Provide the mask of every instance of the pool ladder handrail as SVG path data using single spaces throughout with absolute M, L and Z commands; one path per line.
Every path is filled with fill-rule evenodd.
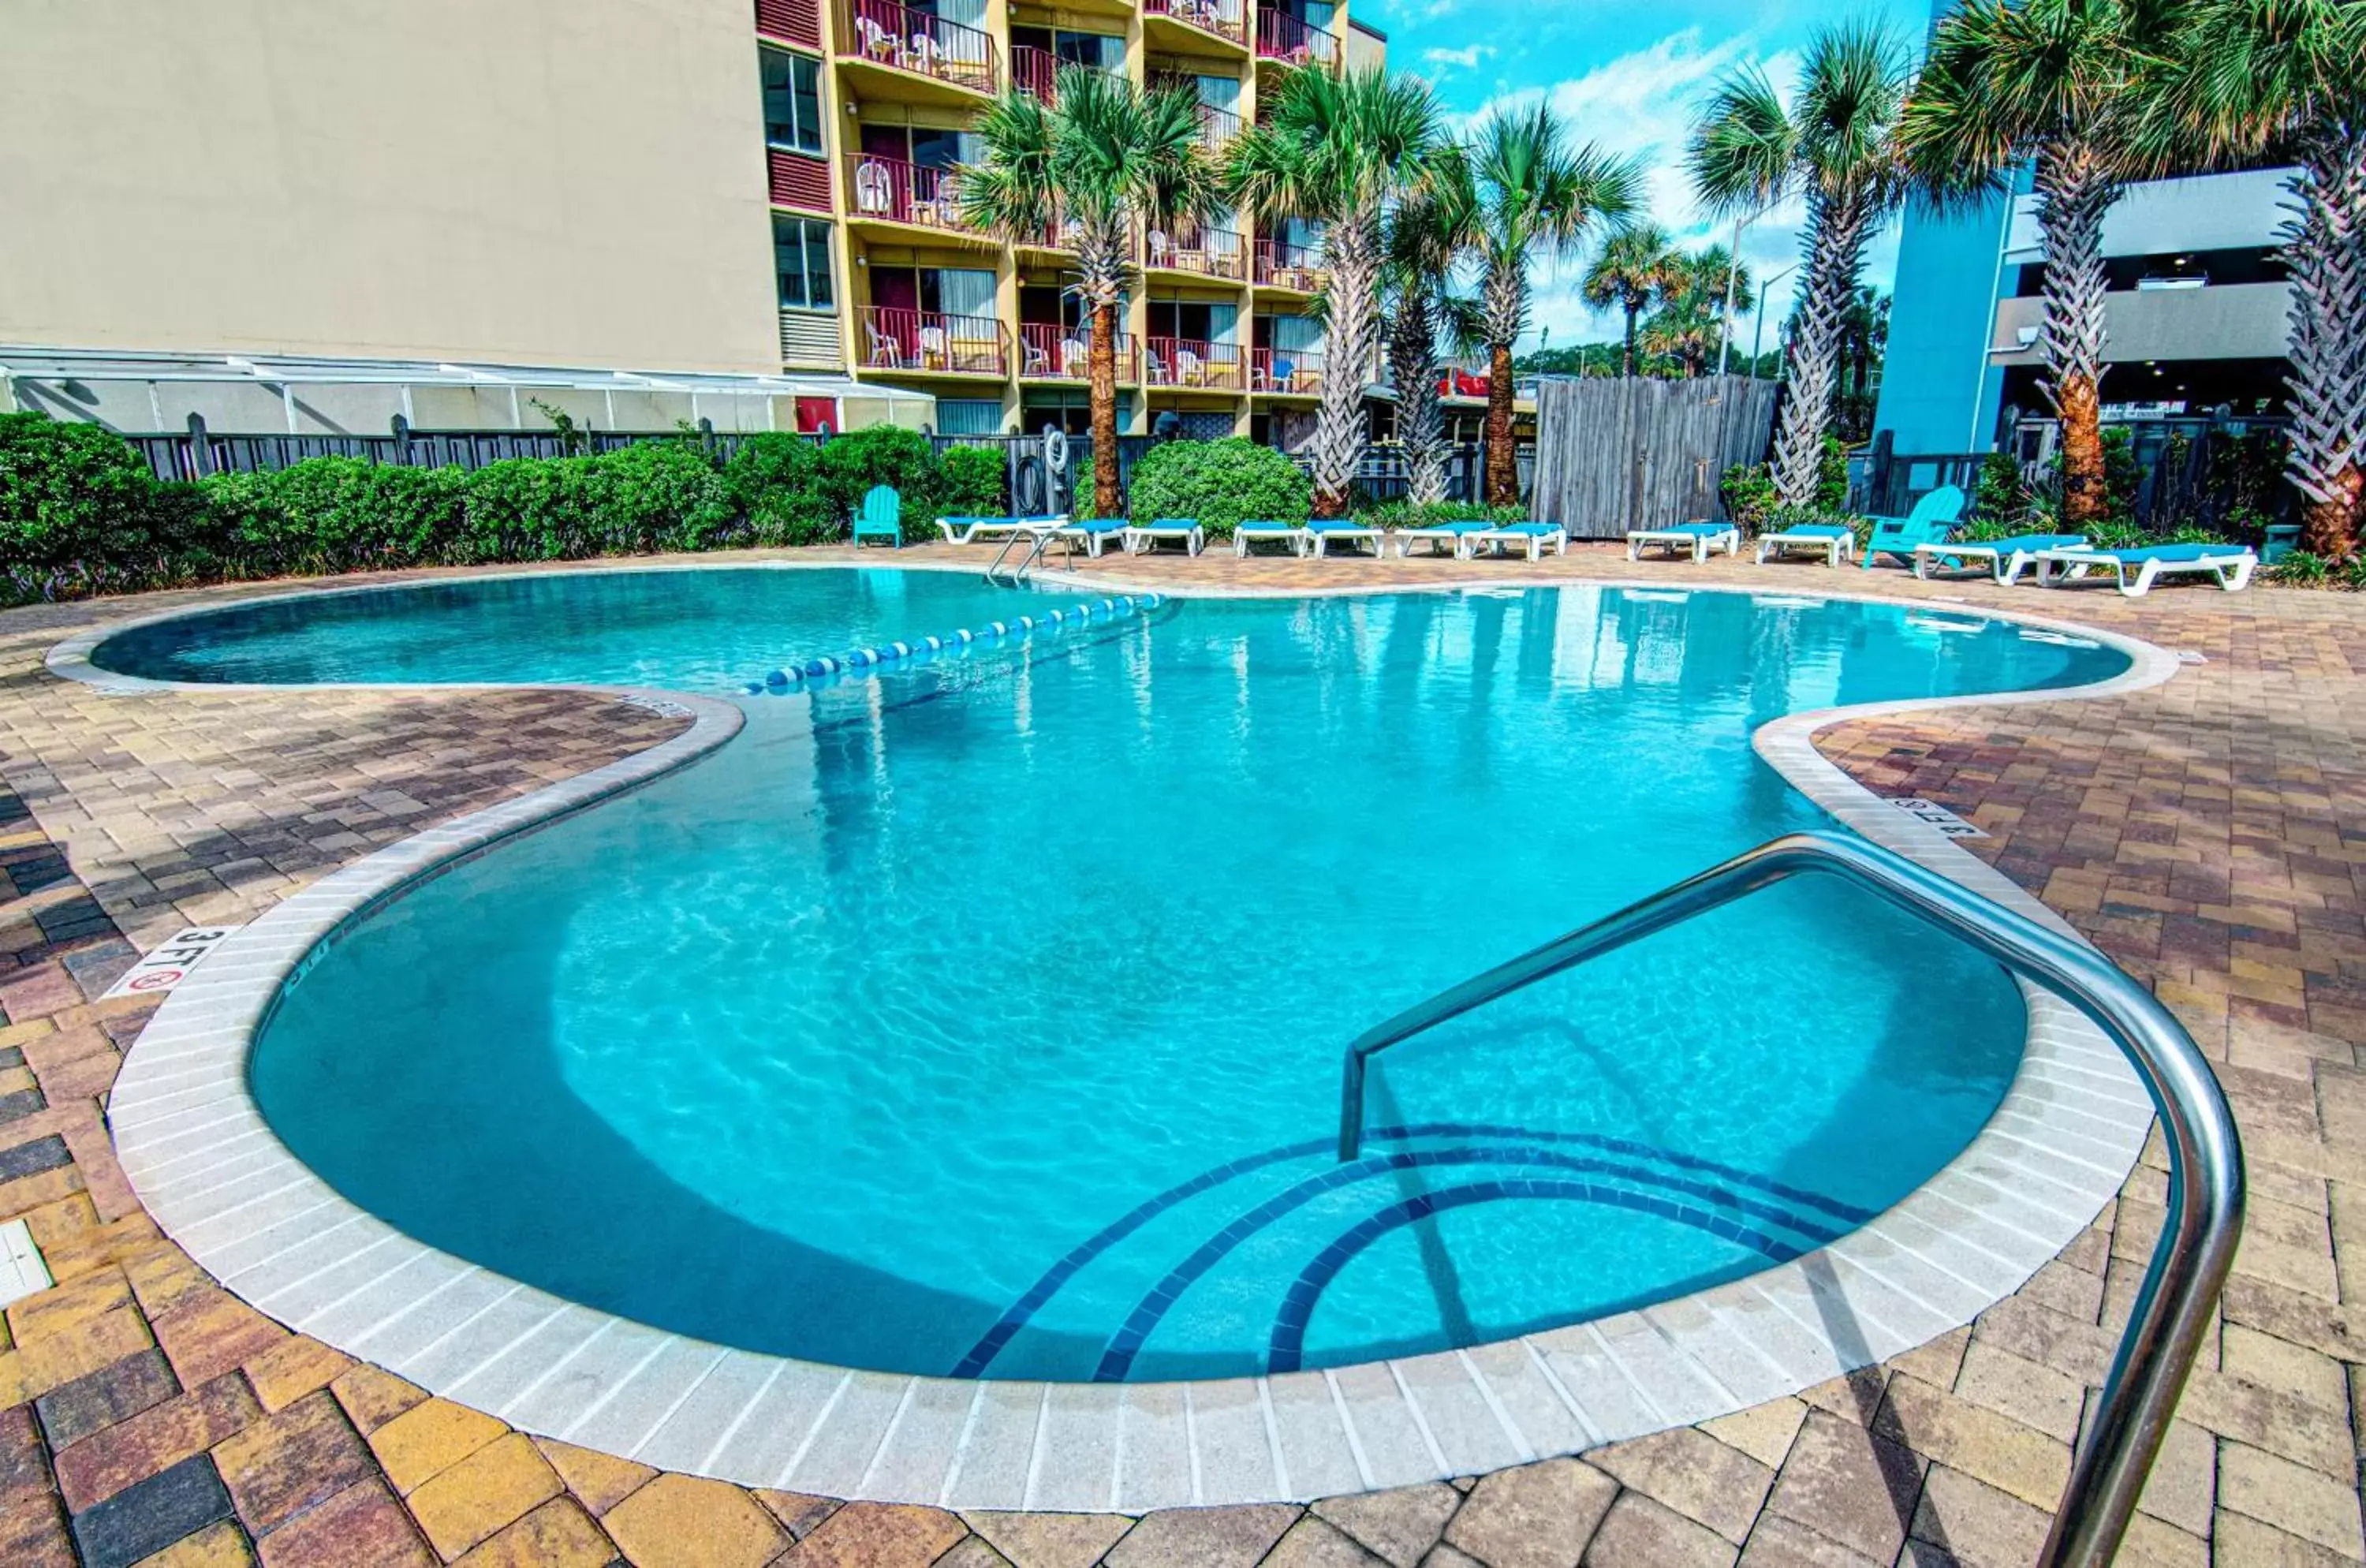
M 1008 536 L 984 575 L 988 585 L 1020 587 L 1033 569 L 1045 554 L 1053 536 L 1053 531 L 1047 527 L 1020 530 Z M 1004 572 L 1005 562 L 1014 546 L 1022 540 L 1030 540 L 1030 549 L 1016 567 Z
M 1365 1069 L 1369 1057 L 1478 1007 L 1805 872 L 1832 873 L 1918 916 L 2069 1002 L 2119 1044 L 2146 1087 L 2164 1130 L 2170 1166 L 2167 1217 L 2039 1562 L 2043 1568 L 2103 1568 L 2117 1551 L 2165 1435 L 2226 1276 L 2240 1234 L 2246 1183 L 2238 1133 L 2215 1076 L 2188 1032 L 2153 995 L 2096 950 L 1868 841 L 1829 831 L 1779 837 L 1448 989 L 1366 1032 L 1346 1048 L 1339 1146 L 1342 1160 L 1356 1157 L 1363 1133 Z

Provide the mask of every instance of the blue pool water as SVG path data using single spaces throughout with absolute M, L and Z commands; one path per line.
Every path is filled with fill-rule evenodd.
M 361 923 L 291 991 L 257 1046 L 253 1079 L 265 1114 L 293 1149 L 353 1200 L 434 1245 L 554 1292 L 668 1328 L 747 1348 L 899 1371 L 1081 1379 L 1211 1376 L 1472 1343 L 1697 1288 L 1816 1246 L 1901 1196 L 1952 1157 L 1990 1113 L 2018 1062 L 2022 1008 L 2002 975 L 1849 888 L 1794 884 L 1544 985 L 1390 1054 L 1373 1076 L 1373 1140 L 1356 1167 L 1333 1158 L 1341 1046 L 1359 1030 L 1445 986 L 1768 836 L 1824 820 L 1750 752 L 1750 731 L 1785 711 L 1885 698 L 2080 683 L 2116 672 L 2123 656 L 1965 617 L 1871 605 L 1576 589 L 1189 604 L 1102 631 L 745 705 L 749 728 L 709 760 L 434 880 Z M 100 660 L 138 674 L 205 669 L 248 680 L 580 677 L 729 692 L 757 649 L 750 615 L 829 647 L 947 629 L 1015 603 L 963 580 L 804 571 L 575 577 L 434 589 L 434 600 L 357 616 L 330 599 L 151 629 Z

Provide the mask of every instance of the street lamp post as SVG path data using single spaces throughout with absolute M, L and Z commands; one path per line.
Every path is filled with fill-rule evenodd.
M 1774 282 L 1798 269 L 1796 263 L 1767 278 L 1760 289 L 1753 333 L 1753 344 L 1750 373 L 1754 377 L 1760 354 L 1760 348 L 1766 301 Z

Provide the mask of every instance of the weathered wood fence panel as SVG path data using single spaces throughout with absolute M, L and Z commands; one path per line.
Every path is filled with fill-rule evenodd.
M 1767 450 L 1777 395 L 1776 382 L 1742 377 L 1708 377 L 1679 380 L 1636 378 L 1550 378 L 1538 387 L 1538 442 L 1531 513 L 1538 519 L 1561 525 L 1576 538 L 1617 538 L 1633 529 L 1722 515 L 1718 483 L 1728 466 L 1762 461 Z

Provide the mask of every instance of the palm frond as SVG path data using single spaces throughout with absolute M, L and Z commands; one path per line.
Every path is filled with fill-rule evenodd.
M 1753 65 L 1729 74 L 1718 84 L 1696 118 L 1687 146 L 1686 166 L 1703 204 L 1712 214 L 1724 215 L 1755 210 L 1776 199 L 1796 177 L 1799 133 L 1784 101 L 1762 70 Z

